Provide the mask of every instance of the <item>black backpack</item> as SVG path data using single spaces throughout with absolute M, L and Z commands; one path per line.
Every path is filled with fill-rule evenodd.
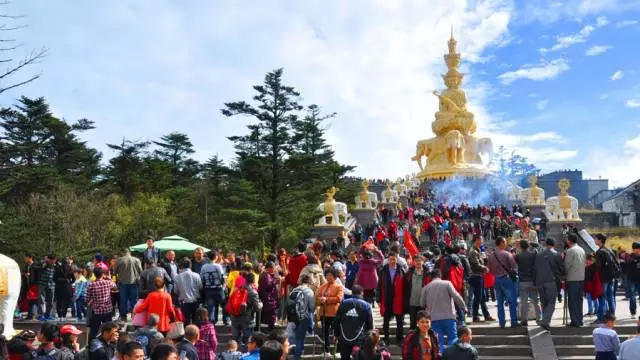
M 287 316 L 287 320 L 295 324 L 298 324 L 307 317 L 307 307 L 304 292 L 301 288 L 295 288 L 290 294 L 287 300 L 286 308 Z
M 617 279 L 615 278 L 620 278 L 622 274 L 622 270 L 620 265 L 615 256 L 612 250 L 604 248 L 600 250 L 605 253 L 605 262 L 603 266 L 604 267 L 603 272 L 612 278 Z

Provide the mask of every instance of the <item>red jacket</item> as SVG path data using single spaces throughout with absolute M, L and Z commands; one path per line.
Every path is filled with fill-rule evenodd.
M 285 278 L 285 284 L 294 287 L 298 287 L 298 281 L 299 275 L 301 271 L 308 263 L 306 255 L 302 254 L 295 254 L 290 257 L 288 267 L 288 272 Z
M 404 288 L 404 273 L 402 269 L 398 264 L 396 267 L 396 271 L 394 279 L 390 278 L 388 263 L 381 268 L 378 284 L 378 291 L 381 316 L 384 316 L 387 310 L 391 310 L 394 315 L 403 315 L 404 311 L 405 303 L 404 299 L 405 295 Z

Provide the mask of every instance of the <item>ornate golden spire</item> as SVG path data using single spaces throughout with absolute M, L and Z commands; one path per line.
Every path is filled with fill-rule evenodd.
M 450 38 L 448 42 L 449 51 L 449 55 L 458 55 L 456 52 L 456 48 L 457 42 L 454 37 L 453 29 L 453 25 L 451 25 L 451 34 Z

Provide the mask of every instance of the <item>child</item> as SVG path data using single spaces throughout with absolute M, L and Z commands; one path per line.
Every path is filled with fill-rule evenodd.
M 86 314 L 85 307 L 85 297 L 88 285 L 88 281 L 83 274 L 83 270 L 79 268 L 74 268 L 74 274 L 75 280 L 72 285 L 73 293 L 73 301 L 72 305 L 74 308 L 74 312 L 78 320 L 81 321 Z
M 603 318 L 603 325 L 594 329 L 593 334 L 593 338 L 596 355 L 595 360 L 616 360 L 619 353 L 620 345 L 618 334 L 614 329 L 616 320 L 615 315 L 611 313 L 606 313 Z
M 227 344 L 227 350 L 219 354 L 217 358 L 219 360 L 238 360 L 242 357 L 242 353 L 238 351 L 238 345 L 236 341 L 234 340 L 229 340 Z
M 595 254 L 589 254 L 586 259 L 585 280 L 584 290 L 587 298 L 588 306 L 588 311 L 587 316 L 595 315 L 597 311 L 598 307 L 598 299 L 602 294 L 602 286 L 599 275 L 598 271 L 596 271 L 595 258 Z

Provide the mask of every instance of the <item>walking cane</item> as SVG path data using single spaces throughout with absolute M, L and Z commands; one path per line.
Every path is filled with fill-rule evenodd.
M 325 338 L 326 328 L 326 298 L 325 301 L 323 305 L 322 327 L 323 350 L 323 360 L 326 360 L 326 353 L 325 349 L 327 348 L 327 343 L 325 343 L 329 340 Z
M 567 295 L 566 282 L 565 285 L 564 293 L 563 316 L 563 325 L 565 325 L 567 324 L 568 306 L 567 301 L 568 297 Z

